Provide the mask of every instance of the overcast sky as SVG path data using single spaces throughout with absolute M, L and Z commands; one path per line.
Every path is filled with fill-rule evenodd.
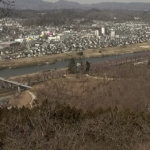
M 149 2 L 150 4 L 150 0 L 141 0 L 143 1 L 139 0 L 68 0 L 70 1 L 74 1 L 75 2 L 87 4 L 88 2 L 88 4 L 92 3 L 105 2 Z M 59 0 L 57 0 L 45 0 L 43 1 L 55 2 Z

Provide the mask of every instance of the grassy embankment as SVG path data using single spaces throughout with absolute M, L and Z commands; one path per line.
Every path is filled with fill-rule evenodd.
M 72 57 L 77 58 L 81 58 L 81 56 L 78 56 L 75 51 L 70 53 L 66 53 L 54 55 L 45 56 L 41 57 L 35 57 L 29 58 L 17 59 L 5 61 L 0 61 L 0 69 L 9 68 L 15 68 L 31 66 L 46 64 L 51 64 L 56 62 L 57 61 L 67 60 L 71 58 Z M 150 50 L 150 42 L 146 42 L 148 43 L 142 43 L 138 44 L 128 45 L 125 47 L 115 47 L 100 49 L 86 50 L 84 52 L 84 56 L 82 56 L 82 58 L 99 57 L 108 56 L 117 55 L 121 55 L 127 53 L 141 52 L 142 51 Z M 99 53 L 99 52 L 101 49 L 102 53 Z

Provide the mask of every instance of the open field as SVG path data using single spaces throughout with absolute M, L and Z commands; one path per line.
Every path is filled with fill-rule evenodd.
M 54 63 L 54 62 L 68 59 L 72 57 L 77 58 L 81 57 L 77 55 L 76 52 L 72 52 L 70 53 L 66 53 L 54 55 L 45 56 L 41 57 L 36 57 L 20 59 L 17 59 L 5 61 L 0 61 L 0 69 L 4 68 L 8 68 L 23 67 L 36 65 L 49 63 Z M 84 56 L 82 56 L 86 58 L 93 57 L 99 57 L 113 55 L 119 55 L 127 53 L 132 53 L 141 51 L 150 50 L 149 45 L 150 47 L 150 42 L 146 42 L 148 43 L 142 43 L 138 44 L 128 45 L 124 47 L 115 47 L 99 49 L 89 50 L 85 50 L 84 52 Z M 100 49 L 102 52 L 103 53 L 99 53 Z
M 12 96 L 14 97 L 9 101 L 9 104 L 15 107 L 22 108 L 23 106 L 31 108 L 30 107 L 30 103 L 32 99 L 29 93 L 27 92 L 29 91 L 24 91 L 26 92 L 23 92 L 20 94 L 16 96 Z

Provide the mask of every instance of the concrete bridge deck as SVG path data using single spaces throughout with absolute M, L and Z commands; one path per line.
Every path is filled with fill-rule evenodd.
M 20 83 L 8 80 L 4 79 L 5 78 L 0 77 L 0 81 L 2 81 L 13 85 L 17 85 L 16 86 L 28 89 L 31 89 L 31 86 L 24 85 Z

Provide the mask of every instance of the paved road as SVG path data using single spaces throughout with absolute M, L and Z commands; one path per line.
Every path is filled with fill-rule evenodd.
M 36 97 L 32 92 L 28 91 L 28 92 L 30 95 L 32 99 L 30 103 L 31 108 L 33 108 L 32 104 L 33 102 L 36 98 Z

